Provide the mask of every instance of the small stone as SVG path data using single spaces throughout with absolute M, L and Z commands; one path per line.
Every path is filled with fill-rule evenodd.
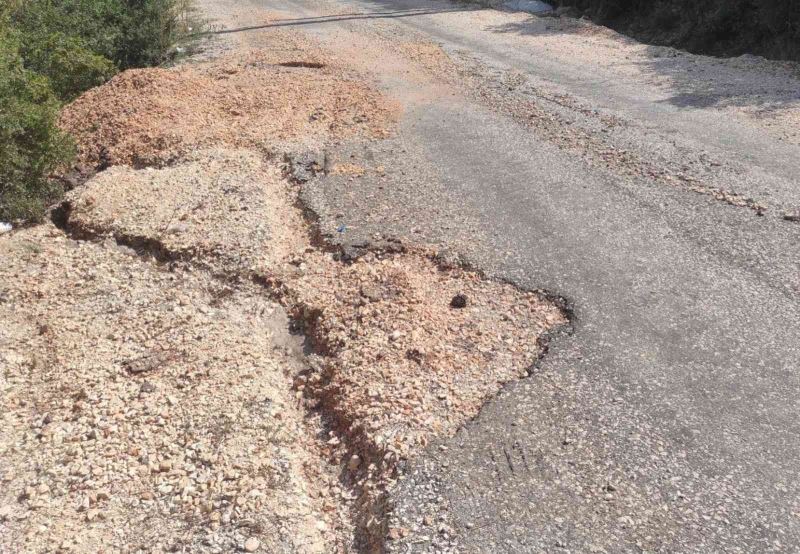
M 134 374 L 138 374 L 146 372 L 154 369 L 157 365 L 152 358 L 141 358 L 127 361 L 123 364 L 128 372 Z
M 379 287 L 371 285 L 364 285 L 361 289 L 361 295 L 365 298 L 372 302 L 377 302 L 381 300 L 383 296 L 382 290 Z
M 244 544 L 244 550 L 248 552 L 253 552 L 257 551 L 260 546 L 260 541 L 255 537 L 249 537 Z
M 4 505 L 0 507 L 0 521 L 4 521 L 10 517 L 13 512 L 13 507 L 10 505 Z
M 350 471 L 354 471 L 357 470 L 361 463 L 361 458 L 357 455 L 353 455 L 348 462 L 348 466 L 347 466 Z
M 800 211 L 796 212 L 788 212 L 784 213 L 783 218 L 784 220 L 792 222 L 800 222 Z
M 413 348 L 406 351 L 406 358 L 415 362 L 420 363 L 424 360 L 425 353 L 424 349 L 420 348 Z
M 86 515 L 86 519 L 87 521 L 91 521 L 97 518 L 100 512 L 96 509 L 91 509 L 87 511 Z
M 459 293 L 454 296 L 451 300 L 450 305 L 453 308 L 458 309 L 462 309 L 466 307 L 468 302 L 466 295 Z
M 188 225 L 182 222 L 178 222 L 173 224 L 168 227 L 167 232 L 170 234 L 178 234 L 186 232 L 188 229 Z
M 140 390 L 140 392 L 144 394 L 155 392 L 156 388 L 153 384 L 147 381 L 146 381 L 141 385 Z
M 390 540 L 398 540 L 408 535 L 409 531 L 408 529 L 401 527 L 393 527 L 388 531 L 388 536 Z

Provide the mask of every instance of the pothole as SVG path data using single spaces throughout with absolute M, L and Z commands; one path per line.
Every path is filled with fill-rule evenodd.
M 322 410 L 340 446 L 338 451 L 349 482 L 359 494 L 357 520 L 361 548 L 370 552 L 380 548 L 386 533 L 386 494 L 397 475 L 398 462 L 410 459 L 435 438 L 450 436 L 478 413 L 482 405 L 506 383 L 525 376 L 544 350 L 543 338 L 547 330 L 567 322 L 561 310 L 538 293 L 521 290 L 513 286 L 484 279 L 476 273 L 439 263 L 432 252 L 413 248 L 404 252 L 368 252 L 349 265 L 333 261 L 326 255 L 312 252 L 303 257 L 304 272 L 286 286 L 285 305 L 294 318 L 301 321 L 317 355 L 310 358 L 311 371 L 299 377 L 297 387 L 304 392 L 311 406 Z

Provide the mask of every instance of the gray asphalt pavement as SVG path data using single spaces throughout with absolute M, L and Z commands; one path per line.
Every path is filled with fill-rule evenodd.
M 469 70 L 470 84 L 492 94 L 473 95 L 456 87 L 451 93 L 392 67 L 386 46 L 373 71 L 385 90 L 400 99 L 405 109 L 396 136 L 378 144 L 343 145 L 328 156 L 385 166 L 387 178 L 349 179 L 332 175 L 308 185 L 302 194 L 332 239 L 356 245 L 382 235 L 438 244 L 490 275 L 563 297 L 573 309 L 572 328 L 561 330 L 530 377 L 508 386 L 453 438 L 432 445 L 405 468 L 405 477 L 393 496 L 392 525 L 408 530 L 406 537 L 386 543 L 391 552 L 800 552 L 800 405 L 800 225 L 783 220 L 782 213 L 800 207 L 800 148 L 719 107 L 726 84 L 753 80 L 752 70 L 685 55 L 652 59 L 671 71 L 671 89 L 638 85 L 611 65 L 587 73 L 587 64 L 551 60 L 535 41 L 520 42 L 524 24 L 499 32 L 475 25 L 474 6 L 404 1 L 337 3 L 356 13 L 422 8 L 452 12 L 385 18 L 337 18 L 305 24 L 302 29 L 335 48 L 354 35 L 376 32 L 387 44 L 406 36 L 434 40 Z M 721 190 L 738 192 L 768 207 L 765 214 L 683 186 L 666 186 L 663 180 L 580 151 L 612 147 L 632 152 L 632 157 L 668 173 L 681 171 Z M 326 11 L 328 4 L 264 0 L 259 6 L 287 11 L 300 20 Z M 553 116 L 552 127 L 531 125 L 518 111 L 522 100 Z M 781 75 L 783 107 L 800 103 L 797 81 Z M 553 139 L 560 127 L 579 127 L 588 139 L 565 145 Z M 708 85 L 699 90 L 687 67 L 718 67 Z M 511 68 L 536 86 L 495 86 Z M 577 102 L 556 105 L 540 86 L 557 88 Z M 595 111 L 616 121 L 610 132 L 598 122 Z M 727 97 L 744 106 L 751 88 Z

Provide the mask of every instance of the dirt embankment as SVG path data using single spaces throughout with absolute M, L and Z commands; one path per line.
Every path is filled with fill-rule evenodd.
M 575 7 L 597 22 L 634 37 L 644 42 L 681 48 L 695 53 L 719 56 L 760 55 L 768 58 L 800 61 L 800 4 L 792 1 L 777 0 L 644 0 L 621 2 L 617 0 L 557 0 L 558 5 Z
M 378 551 L 387 535 L 385 493 L 397 477 L 398 463 L 467 422 L 504 383 L 523 376 L 543 352 L 545 331 L 566 322 L 560 309 L 539 294 L 492 281 L 441 260 L 426 247 L 394 244 L 347 261 L 316 238 L 281 160 L 341 140 L 375 140 L 390 131 L 397 107 L 359 76 L 298 35 L 274 31 L 272 48 L 172 69 L 128 72 L 67 107 L 61 122 L 78 137 L 82 162 L 101 172 L 72 191 L 50 225 L 15 232 L 0 239 L 0 251 L 9 262 L 0 267 L 0 316 L 14 323 L 1 332 L 3 433 L 0 439 L 0 548 L 12 550 L 228 552 L 234 550 L 278 552 Z M 304 359 L 289 332 L 285 312 L 305 335 L 314 355 Z

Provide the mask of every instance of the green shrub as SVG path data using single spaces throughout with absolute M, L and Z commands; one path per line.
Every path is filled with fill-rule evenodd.
M 119 42 L 115 60 L 123 68 L 158 65 L 167 61 L 175 56 L 175 46 L 186 42 L 194 31 L 199 31 L 203 24 L 198 18 L 190 0 L 123 0 L 124 10 L 126 17 L 123 25 L 124 31 L 123 36 Z
M 11 12 L 12 24 L 35 44 L 46 44 L 54 33 L 64 32 L 79 40 L 79 46 L 111 61 L 120 69 L 158 65 L 174 56 L 174 46 L 186 40 L 191 33 L 190 28 L 198 30 L 202 23 L 197 19 L 190 0 L 27 0 L 18 4 Z
M 49 204 L 57 200 L 62 190 L 49 176 L 62 164 L 67 163 L 73 150 L 70 140 L 58 128 L 56 123 L 60 102 L 70 101 L 89 88 L 103 83 L 119 70 L 161 64 L 176 55 L 175 45 L 187 41 L 192 33 L 202 30 L 189 0 L 0 0 L 0 220 L 40 218 Z
M 586 11 L 593 19 L 623 32 L 628 32 L 643 40 L 686 48 L 694 52 L 716 55 L 736 55 L 751 53 L 778 58 L 800 60 L 800 1 L 796 0 L 552 0 L 559 5 L 570 5 Z
M 64 101 L 71 100 L 90 88 L 102 84 L 113 76 L 117 71 L 115 64 L 106 58 L 88 49 L 81 38 L 67 36 L 61 33 L 53 33 L 39 41 L 28 40 L 26 46 L 22 48 L 22 55 L 27 68 L 47 77 L 55 93 Z
M 60 131 L 56 125 L 59 103 L 49 86 L 48 79 L 24 68 L 18 41 L 14 33 L 0 23 L 0 220 L 6 221 L 20 219 L 40 219 L 49 203 L 58 198 L 61 192 L 60 187 L 49 179 L 50 174 L 60 165 L 69 160 L 72 154 L 72 146 L 69 138 Z

